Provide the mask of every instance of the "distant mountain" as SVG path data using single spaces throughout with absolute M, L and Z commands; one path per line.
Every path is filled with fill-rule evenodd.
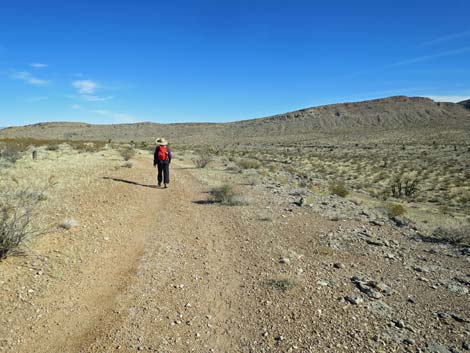
M 94 125 L 81 123 L 55 122 L 8 128 L 0 131 L 0 138 L 11 137 L 31 137 L 43 139 L 62 139 L 83 140 L 146 141 L 150 142 L 159 136 L 164 136 L 172 142 L 190 144 L 278 142 L 287 141 L 307 141 L 336 136 L 366 134 L 379 134 L 386 136 L 405 134 L 417 135 L 415 131 L 433 131 L 441 135 L 444 131 L 460 132 L 470 132 L 470 111 L 468 107 L 468 101 L 459 103 L 439 103 L 427 98 L 396 96 L 360 102 L 336 104 L 314 107 L 268 117 L 228 123 L 188 123 L 168 124 L 146 123 L 106 125 Z

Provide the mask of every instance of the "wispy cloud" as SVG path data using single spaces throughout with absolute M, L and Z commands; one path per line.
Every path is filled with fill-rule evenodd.
M 29 84 L 36 85 L 44 85 L 49 83 L 49 81 L 37 78 L 30 73 L 26 71 L 22 71 L 18 72 L 14 72 L 11 77 L 18 80 L 21 80 Z
M 111 96 L 105 96 L 87 95 L 83 95 L 82 98 L 87 101 L 92 102 L 102 102 L 111 100 L 114 98 Z
M 108 117 L 119 123 L 132 123 L 141 121 L 131 115 L 127 114 L 112 112 L 114 111 L 104 110 L 98 109 L 90 110 L 78 104 L 75 104 L 71 105 L 71 109 L 82 111 L 89 114 L 95 114 Z
M 424 42 L 419 45 L 421 47 L 428 47 L 437 45 L 451 41 L 456 40 L 463 38 L 470 37 L 470 30 L 466 30 L 466 31 L 455 33 L 449 35 L 438 37 L 434 39 Z
M 28 65 L 34 68 L 45 68 L 49 66 L 47 64 L 39 63 L 31 63 Z
M 384 66 L 383 69 L 393 68 L 396 67 L 413 64 L 421 62 L 427 61 L 438 58 L 456 55 L 468 52 L 470 52 L 470 47 L 465 47 L 457 49 L 442 52 L 434 54 L 417 57 L 397 62 Z
M 72 82 L 72 86 L 76 88 L 80 94 L 90 95 L 94 94 L 96 90 L 99 86 L 97 83 L 90 80 L 78 80 Z
M 383 71 L 394 68 L 410 65 L 427 61 L 433 60 L 439 58 L 452 56 L 470 52 L 470 47 L 463 47 L 457 49 L 440 52 L 435 54 L 425 55 L 399 61 L 386 65 L 372 69 L 368 70 L 361 71 L 353 73 L 347 76 L 348 78 L 352 78 L 360 76 L 364 74 L 374 73 Z
M 70 96 L 73 98 L 82 100 L 90 102 L 104 102 L 112 100 L 114 98 L 111 96 L 101 96 L 94 94 L 98 90 L 104 87 L 94 81 L 90 80 L 77 80 L 72 82 L 72 86 L 77 90 L 78 96 Z
M 50 98 L 46 96 L 39 96 L 37 97 L 33 97 L 28 99 L 29 102 L 38 102 L 42 101 L 47 100 Z
M 457 103 L 465 100 L 470 99 L 470 95 L 464 96 L 466 95 L 444 95 L 442 96 L 432 95 L 425 96 L 435 101 L 440 102 L 450 102 Z

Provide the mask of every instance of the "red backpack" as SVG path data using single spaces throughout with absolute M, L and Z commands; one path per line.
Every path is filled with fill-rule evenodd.
M 167 146 L 160 145 L 159 148 L 157 156 L 159 161 L 165 161 L 169 159 L 168 156 L 168 151 Z

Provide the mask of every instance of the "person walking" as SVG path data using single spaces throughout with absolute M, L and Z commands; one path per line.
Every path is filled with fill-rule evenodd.
M 169 174 L 169 166 L 171 162 L 171 152 L 167 145 L 169 143 L 163 138 L 157 138 L 156 141 L 156 148 L 154 154 L 154 159 L 153 163 L 154 167 L 157 166 L 158 172 L 157 180 L 158 182 L 158 187 L 161 187 L 162 180 L 164 184 L 164 188 L 167 188 L 170 181 Z

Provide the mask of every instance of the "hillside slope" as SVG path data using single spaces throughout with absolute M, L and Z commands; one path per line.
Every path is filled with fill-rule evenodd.
M 173 124 L 142 123 L 107 125 L 93 125 L 81 123 L 56 122 L 52 123 L 42 123 L 20 127 L 7 128 L 0 131 L 0 138 L 15 137 L 29 137 L 49 139 L 96 140 L 143 141 L 152 141 L 157 136 L 163 135 L 175 143 L 223 143 L 239 141 L 243 142 L 289 140 L 293 138 L 306 140 L 320 135 L 357 134 L 396 131 L 404 132 L 416 129 L 426 129 L 470 131 L 470 112 L 464 102 L 458 104 L 452 103 L 439 103 L 427 98 L 399 96 L 360 102 L 337 104 L 315 107 L 269 117 L 228 123 L 195 123 Z

